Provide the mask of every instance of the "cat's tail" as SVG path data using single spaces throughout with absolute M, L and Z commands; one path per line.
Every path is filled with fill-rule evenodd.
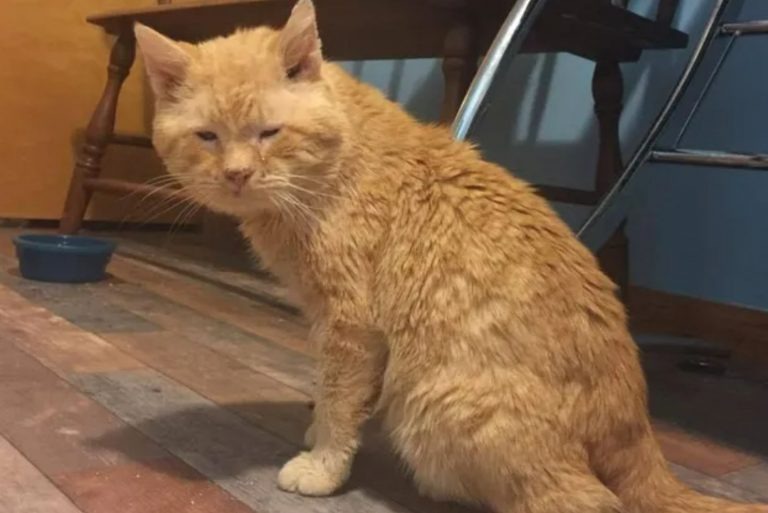
M 706 496 L 688 488 L 675 478 L 669 468 L 652 432 L 649 424 L 646 432 L 634 443 L 596 458 L 597 469 L 610 489 L 620 498 L 628 513 L 768 513 L 768 504 L 741 504 L 718 498 Z

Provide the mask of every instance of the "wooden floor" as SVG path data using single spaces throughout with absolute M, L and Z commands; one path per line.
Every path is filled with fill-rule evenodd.
M 324 499 L 302 498 L 276 490 L 275 479 L 279 465 L 298 450 L 309 416 L 308 399 L 313 379 L 312 358 L 306 343 L 306 326 L 285 301 L 278 286 L 236 266 L 220 266 L 205 250 L 181 243 L 162 249 L 125 241 L 110 267 L 112 278 L 99 284 L 75 286 L 32 283 L 18 277 L 10 239 L 16 230 L 0 231 L 0 513 L 247 513 L 310 513 L 457 512 L 469 510 L 452 505 L 433 504 L 417 495 L 373 425 L 354 469 L 352 482 L 337 496 Z M 658 436 L 675 471 L 695 488 L 739 499 L 768 500 L 768 388 L 737 378 L 712 378 L 680 373 L 663 357 L 648 361 L 653 410 L 658 420 Z

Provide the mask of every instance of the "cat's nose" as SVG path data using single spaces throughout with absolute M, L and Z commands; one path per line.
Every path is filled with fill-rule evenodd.
M 226 181 L 237 190 L 240 190 L 247 182 L 253 174 L 255 172 L 251 169 L 242 168 L 244 169 L 228 169 L 224 171 L 223 175 Z

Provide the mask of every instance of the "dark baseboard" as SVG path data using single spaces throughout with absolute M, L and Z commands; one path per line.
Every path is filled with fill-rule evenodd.
M 720 344 L 732 351 L 735 358 L 768 364 L 768 311 L 721 303 L 639 287 L 630 287 L 628 298 L 631 325 L 634 331 L 653 333 L 659 333 L 681 337 L 690 337 Z

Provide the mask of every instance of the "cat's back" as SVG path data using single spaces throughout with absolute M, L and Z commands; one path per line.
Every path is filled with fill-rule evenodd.
M 524 305 L 543 302 L 561 311 L 574 307 L 581 310 L 589 304 L 621 325 L 623 313 L 614 296 L 614 285 L 599 271 L 595 258 L 575 237 L 569 228 L 543 199 L 529 185 L 501 167 L 486 161 L 471 144 L 455 140 L 447 127 L 419 122 L 374 88 L 362 83 L 335 65 L 327 65 L 325 71 L 349 113 L 355 132 L 358 197 L 362 198 L 368 211 L 375 205 L 378 216 L 384 211 L 387 219 L 382 242 L 380 279 L 399 284 L 411 283 L 434 300 L 449 299 L 455 305 L 463 300 L 473 301 L 470 292 L 515 299 Z M 392 303 L 404 305 L 400 292 L 393 293 Z
M 615 287 L 599 269 L 594 257 L 545 201 L 529 185 L 501 167 L 486 161 L 471 144 L 454 140 L 447 127 L 421 123 L 379 92 L 334 67 L 328 67 L 341 105 L 347 110 L 353 130 L 353 157 L 344 167 L 350 174 L 350 192 L 344 194 L 343 217 L 335 217 L 329 232 L 356 240 L 375 240 L 369 248 L 372 264 L 371 285 L 375 323 L 390 333 L 408 334 L 410 340 L 443 340 L 438 344 L 411 346 L 427 352 L 436 351 L 433 358 L 473 359 L 480 365 L 499 358 L 509 365 L 512 348 L 531 359 L 530 367 L 555 372 L 571 372 L 573 364 L 551 365 L 547 355 L 564 354 L 581 362 L 578 366 L 595 370 L 597 353 L 631 356 L 623 308 L 615 296 Z M 600 345 L 605 351 L 594 351 Z

